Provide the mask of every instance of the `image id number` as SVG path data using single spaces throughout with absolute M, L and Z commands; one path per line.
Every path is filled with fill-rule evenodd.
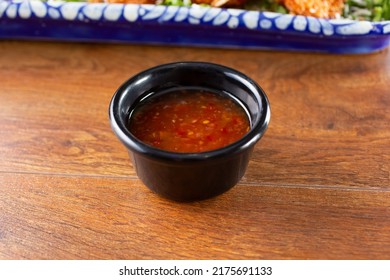
M 225 266 L 227 267 L 213 267 L 213 271 L 212 275 L 250 275 L 257 276 L 272 275 L 272 267 L 231 267 Z

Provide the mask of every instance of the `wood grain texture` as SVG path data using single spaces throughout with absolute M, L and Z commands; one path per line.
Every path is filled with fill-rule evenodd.
M 146 46 L 34 42 L 0 41 L 0 259 L 177 259 L 193 258 L 208 259 L 265 259 L 377 259 L 390 257 L 390 92 L 390 53 L 388 49 L 374 54 L 357 56 Z M 114 92 L 127 78 L 148 67 L 179 60 L 207 61 L 223 64 L 244 72 L 260 84 L 267 93 L 271 104 L 271 123 L 264 137 L 256 146 L 247 172 L 239 185 L 227 193 L 211 200 L 187 204 L 172 203 L 153 194 L 139 181 L 130 163 L 125 149 L 112 132 L 108 120 L 108 105 Z
M 205 259 L 264 259 L 297 258 L 301 259 L 366 258 L 375 259 L 390 256 L 390 192 L 375 191 L 345 190 L 335 190 L 331 188 L 308 188 L 277 186 L 249 186 L 241 184 L 219 197 L 195 203 L 172 203 L 153 194 L 136 179 L 124 179 L 37 175 L 9 175 L 2 174 L 0 178 L 7 187 L 1 189 L 0 204 L 2 211 L 0 218 L 2 226 L 0 249 L 0 258 L 20 257 L 30 259 L 72 258 L 123 259 L 184 259 L 188 258 Z

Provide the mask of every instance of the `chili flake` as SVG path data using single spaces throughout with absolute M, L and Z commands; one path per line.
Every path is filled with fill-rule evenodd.
M 238 140 L 246 134 L 249 130 L 249 120 L 243 108 L 230 98 L 224 95 L 202 90 L 179 90 L 148 98 L 137 107 L 135 109 L 131 115 L 129 123 L 129 129 L 132 134 L 144 143 L 163 150 L 184 153 L 204 152 L 220 148 L 230 144 Z

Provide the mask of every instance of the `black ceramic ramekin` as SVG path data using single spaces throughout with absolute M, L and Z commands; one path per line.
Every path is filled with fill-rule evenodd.
M 157 66 L 142 72 L 134 76 L 121 85 L 114 95 L 111 101 L 109 111 L 110 122 L 113 130 L 122 143 L 127 147 L 129 155 L 138 176 L 147 187 L 164 197 L 178 201 L 189 201 L 205 199 L 221 194 L 236 185 L 245 173 L 254 145 L 262 136 L 268 126 L 270 115 L 269 102 L 264 92 L 255 82 L 245 75 L 231 68 L 215 64 L 203 62 L 179 62 Z M 239 140 L 227 146 L 215 150 L 198 153 L 178 153 L 161 150 L 146 144 L 137 139 L 127 128 L 130 114 L 141 100 L 159 92 L 193 87 L 224 93 L 242 104 L 248 113 L 251 125 L 250 131 Z

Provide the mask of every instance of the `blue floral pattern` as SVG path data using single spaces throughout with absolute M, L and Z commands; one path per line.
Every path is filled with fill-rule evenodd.
M 74 22 L 111 24 L 149 24 L 160 25 L 169 24 L 177 26 L 200 26 L 210 28 L 218 28 L 218 32 L 236 32 L 244 35 L 250 31 L 251 36 L 257 32 L 262 37 L 271 35 L 287 37 L 284 47 L 280 45 L 279 49 L 289 49 L 288 40 L 299 39 L 301 45 L 305 39 L 309 45 L 308 37 L 314 40 L 326 38 L 333 40 L 348 38 L 358 40 L 364 43 L 364 39 L 381 38 L 374 47 L 358 47 L 357 53 L 374 51 L 384 48 L 389 44 L 390 22 L 379 22 L 357 21 L 342 19 L 327 20 L 310 17 L 287 15 L 269 12 L 246 11 L 237 9 L 224 9 L 200 6 L 194 5 L 190 7 L 126 4 L 87 3 L 83 2 L 67 2 L 53 1 L 45 2 L 34 0 L 0 0 L 0 20 L 10 24 L 18 22 L 20 28 L 21 23 L 36 19 L 44 20 L 49 24 L 54 21 L 68 23 Z M 6 28 L 3 23 L 0 31 L 0 38 L 8 37 L 2 33 L 7 33 Z M 263 46 L 260 41 L 259 48 L 273 48 L 271 44 Z M 213 42 L 209 45 L 224 46 L 223 43 Z M 334 46 L 329 52 L 339 52 Z M 254 44 L 248 43 L 247 47 L 256 48 Z M 290 49 L 301 49 L 297 46 Z M 229 45 L 234 47 L 234 41 Z M 241 47 L 247 44 L 237 44 Z M 307 50 L 317 50 L 311 47 Z M 142 44 L 142 38 L 138 41 Z M 187 44 L 191 43 L 189 38 Z M 36 29 L 35 34 L 39 33 Z

